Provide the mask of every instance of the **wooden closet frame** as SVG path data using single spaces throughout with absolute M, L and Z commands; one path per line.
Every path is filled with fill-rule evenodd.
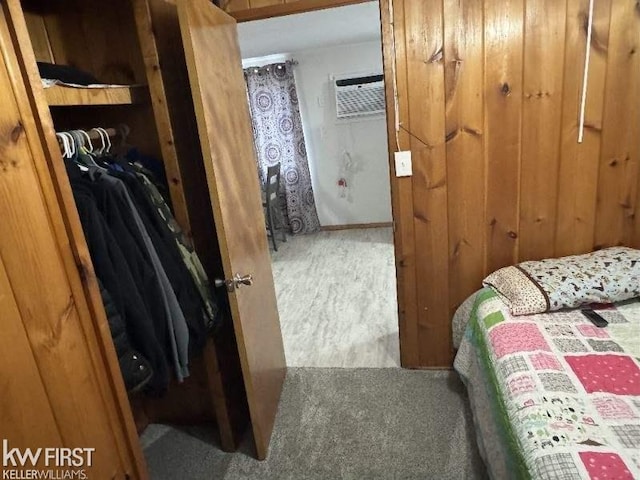
M 60 212 L 55 226 L 59 243 L 68 243 L 74 256 L 64 255 L 65 265 L 92 355 L 92 363 L 104 398 L 111 396 L 114 402 L 105 401 L 108 406 L 116 406 L 107 412 L 116 433 L 118 449 L 125 465 L 132 465 L 134 478 L 148 478 L 133 414 L 133 406 L 125 389 L 91 259 L 55 134 L 52 113 L 41 83 L 31 39 L 20 0 L 4 0 L 3 11 L 18 61 L 15 84 L 22 84 L 34 115 L 32 128 L 37 129 L 45 159 L 37 164 L 39 177 L 47 178 L 53 189 L 45 192 L 46 202 L 54 214 Z M 188 236 L 192 236 L 192 229 L 204 229 L 206 234 L 215 233 L 215 225 L 196 225 L 191 218 L 199 213 L 189 209 L 183 183 L 183 174 L 191 162 L 179 162 L 178 143 L 186 153 L 201 156 L 199 144 L 190 145 L 188 130 L 176 131 L 172 123 L 168 95 L 185 95 L 183 88 L 188 79 L 172 79 L 168 85 L 162 73 L 158 44 L 167 51 L 181 47 L 159 40 L 155 33 L 178 25 L 170 15 L 173 2 L 157 0 L 132 0 L 131 5 L 137 29 L 139 45 L 142 54 L 159 145 L 168 181 L 175 217 Z M 214 413 L 222 448 L 225 452 L 235 450 L 241 433 L 248 423 L 242 380 L 237 378 L 236 351 L 233 328 L 227 329 L 218 338 L 209 338 L 202 355 L 195 363 L 204 370 L 208 393 L 206 402 Z M 171 405 L 174 399 L 168 398 L 164 403 L 169 413 L 189 405 L 189 398 L 184 398 L 176 405 Z M 198 251 L 203 256 L 216 257 L 217 241 L 214 234 L 209 252 Z M 220 370 L 220 359 L 231 365 L 226 373 Z M 118 438 L 118 425 L 122 426 L 126 438 Z M 156 16 L 152 21 L 150 2 L 154 5 Z M 154 26 L 154 21 L 167 23 Z M 215 272 L 209 271 L 212 280 Z M 174 390 L 181 386 L 171 385 Z M 184 392 L 188 396 L 195 392 Z

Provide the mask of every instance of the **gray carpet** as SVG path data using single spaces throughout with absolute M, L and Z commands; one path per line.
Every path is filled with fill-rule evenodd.
M 287 366 L 304 367 L 379 368 L 400 366 L 400 359 L 396 289 L 396 273 L 392 228 L 370 228 L 319 232 L 306 235 L 291 236 L 287 242 L 280 245 L 277 252 L 272 252 L 273 274 Z
M 221 452 L 212 430 L 201 427 L 175 428 L 152 426 L 142 437 L 152 479 L 258 479 L 262 480 L 307 479 L 473 479 L 486 477 L 485 469 L 475 447 L 475 437 L 464 388 L 453 371 L 413 371 L 397 369 L 359 369 L 289 368 L 268 458 L 261 463 L 251 457 L 251 444 L 248 438 L 238 453 L 228 454 Z

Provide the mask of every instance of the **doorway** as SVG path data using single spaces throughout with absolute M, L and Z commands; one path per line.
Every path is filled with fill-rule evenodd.
M 259 174 L 263 187 L 266 211 L 273 207 L 266 205 L 270 190 L 269 168 L 279 164 L 279 191 L 275 200 L 274 217 L 265 222 L 276 228 L 269 232 L 273 272 L 287 363 L 291 367 L 400 367 L 396 282 L 384 92 L 379 2 L 368 2 L 347 6 L 238 24 L 239 41 L 248 88 Z M 287 108 L 286 117 L 291 118 L 294 132 L 282 132 L 278 118 Z M 296 221 L 299 217 L 304 217 L 303 227 Z

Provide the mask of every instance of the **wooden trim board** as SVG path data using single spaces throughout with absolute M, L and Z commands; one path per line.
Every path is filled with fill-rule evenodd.
M 331 231 L 353 229 L 360 229 L 375 228 L 392 227 L 394 222 L 380 222 L 378 223 L 350 224 L 338 225 L 329 225 L 321 226 L 320 229 L 322 231 Z
M 149 98 L 148 88 L 144 86 L 129 86 L 102 88 L 78 88 L 57 85 L 44 89 L 46 99 L 49 106 L 72 106 L 95 105 L 129 105 L 147 102 Z
M 299 0 L 292 3 L 284 3 L 263 7 L 246 9 L 235 11 L 228 11 L 229 14 L 235 18 L 238 22 L 242 22 L 300 13 L 355 4 L 364 3 L 371 0 Z

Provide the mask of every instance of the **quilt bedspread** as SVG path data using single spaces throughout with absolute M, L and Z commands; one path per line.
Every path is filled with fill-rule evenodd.
M 493 389 L 493 410 L 503 424 L 504 443 L 512 448 L 510 454 L 520 457 L 512 463 L 519 467 L 510 473 L 515 477 L 541 479 L 640 479 L 640 300 L 631 301 L 597 310 L 610 324 L 605 328 L 597 328 L 577 310 L 513 317 L 506 306 L 492 290 L 486 289 L 478 294 L 461 350 L 477 356 L 487 387 Z

